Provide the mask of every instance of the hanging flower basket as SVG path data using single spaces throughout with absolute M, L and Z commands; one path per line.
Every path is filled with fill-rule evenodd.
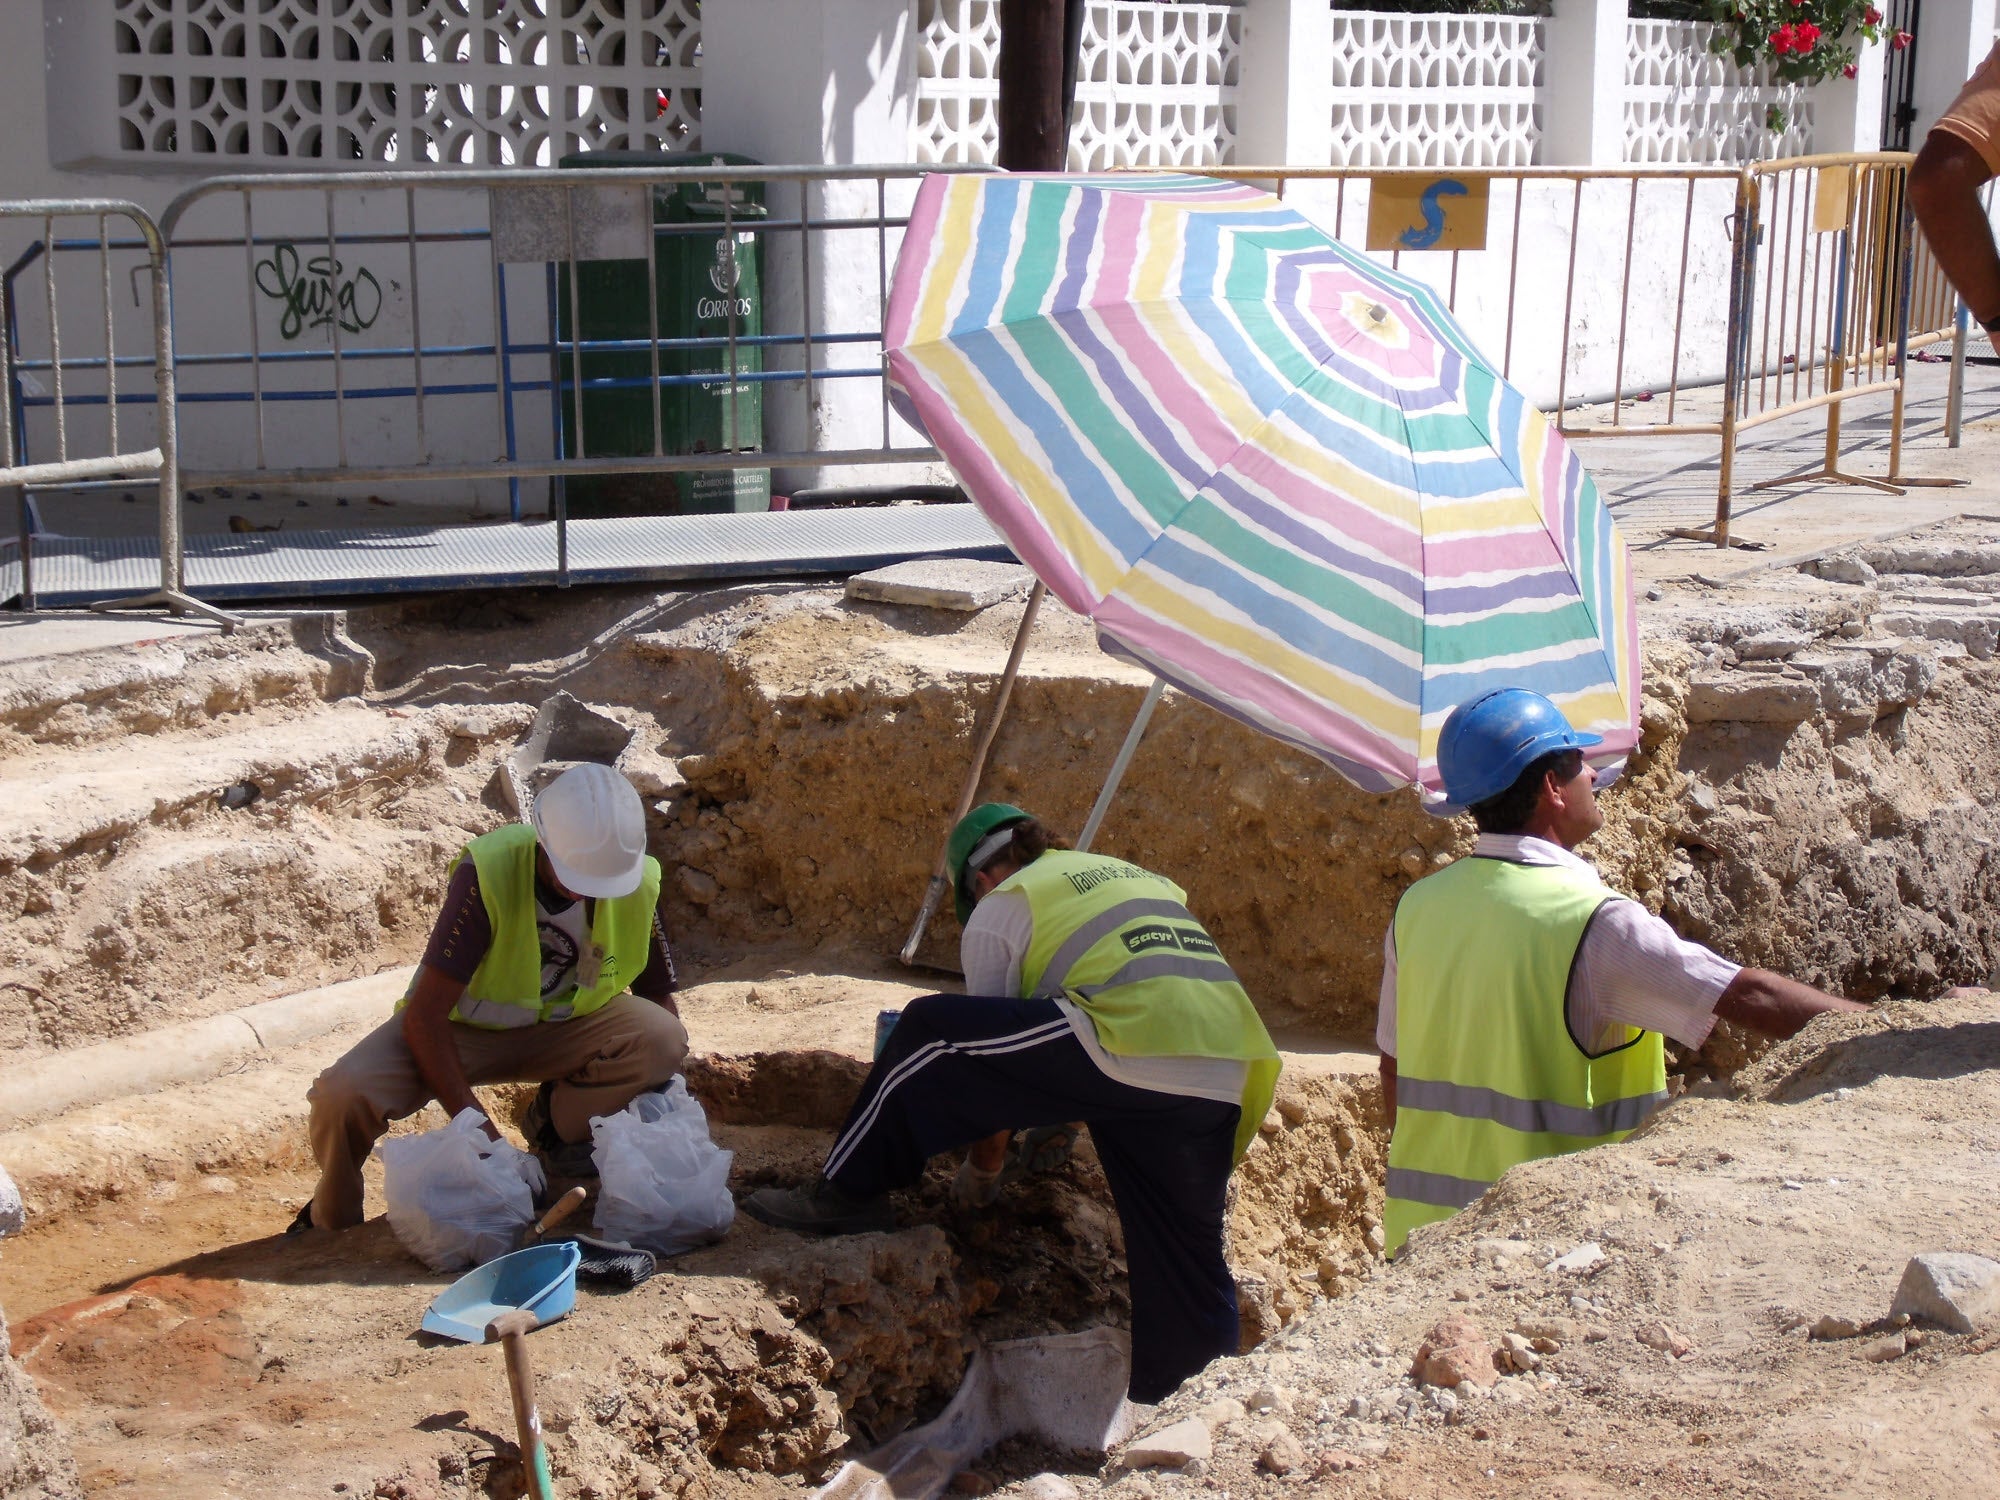
M 1895 51 L 1908 47 L 1912 36 L 1908 31 L 1885 31 L 1883 12 L 1868 0 L 1702 0 L 1702 13 L 1717 26 L 1709 45 L 1712 52 L 1729 55 L 1740 68 L 1768 65 L 1771 76 L 1782 82 L 1811 85 L 1837 75 L 1855 77 L 1858 41 L 1885 42 Z M 1765 125 L 1774 133 L 1782 133 L 1789 121 L 1783 109 L 1774 103 L 1767 111 Z

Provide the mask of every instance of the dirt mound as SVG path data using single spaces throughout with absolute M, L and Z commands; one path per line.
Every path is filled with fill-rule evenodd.
M 1988 1184 L 2000 1075 L 1991 1035 L 2000 1022 L 2000 996 L 1903 1004 L 1870 1015 L 1827 1017 L 1763 1063 L 1753 1099 L 1682 1098 L 1628 1143 L 1518 1167 L 1471 1210 L 1415 1234 L 1404 1257 L 1244 1358 L 1213 1367 L 1169 1404 L 1162 1421 L 1205 1412 L 1217 1448 L 1204 1481 L 1241 1494 L 1287 1493 L 1300 1476 L 1392 1496 L 1509 1492 L 1528 1483 L 1557 1495 L 1740 1493 L 1811 1500 L 1834 1493 L 1921 1497 L 1990 1495 L 2000 1483 L 1990 1412 L 2000 1393 L 1993 1339 L 1919 1329 L 1826 1340 L 1810 1336 L 1822 1317 L 1881 1329 L 1906 1259 L 1927 1250 L 1994 1250 L 2000 1221 Z M 1514 1334 L 1521 1355 L 1484 1385 L 1427 1386 L 1409 1375 L 1420 1343 L 1448 1315 L 1470 1319 L 1489 1359 Z
M 732 1056 L 696 1055 L 689 1058 L 685 1069 L 689 1090 L 701 1102 L 712 1123 L 803 1126 L 825 1130 L 838 1129 L 853 1104 L 868 1070 L 860 1059 L 818 1049 L 805 1051 L 763 1052 Z
M 1807 1033 L 1777 1045 L 1735 1077 L 1734 1084 L 1740 1098 L 1790 1104 L 1835 1092 L 1863 1088 L 1886 1078 L 1948 1082 L 1968 1075 L 2000 1071 L 2000 1019 L 1994 1019 L 1996 1002 L 1990 992 L 1969 989 L 1928 1004 L 1892 1004 L 1826 1018 Z
M 586 1492 L 625 1494 L 627 1484 L 643 1477 L 634 1459 L 651 1464 L 661 1477 L 652 1482 L 665 1493 L 701 1486 L 701 1475 L 712 1463 L 743 1471 L 788 1474 L 815 1468 L 844 1442 L 839 1405 L 826 1387 L 834 1366 L 825 1348 L 778 1311 L 752 1283 L 704 1280 L 699 1290 L 689 1289 L 647 1332 L 647 1351 L 621 1354 L 617 1384 L 555 1414 L 565 1441 L 560 1466 Z M 679 1475 L 679 1485 L 660 1482 Z
M 1275 1107 L 1232 1182 L 1228 1256 L 1237 1273 L 1246 1349 L 1262 1341 L 1318 1302 L 1347 1293 L 1370 1274 L 1378 1253 L 1370 1237 L 1380 1225 L 1388 1135 L 1379 1083 L 1371 1078 L 1342 1080 L 1282 1078 Z
M 12 1353 L 4 1352 L 7 1330 L 4 1317 L 0 1315 L 0 1500 L 79 1500 L 82 1491 L 67 1438 L 45 1408 L 34 1385 Z

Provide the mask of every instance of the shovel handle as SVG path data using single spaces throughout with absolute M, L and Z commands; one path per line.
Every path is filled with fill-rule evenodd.
M 534 1243 L 578 1209 L 588 1196 L 588 1189 L 581 1184 L 571 1188 L 535 1223 L 524 1240 L 524 1245 Z
M 533 1375 L 526 1344 L 526 1335 L 540 1324 L 533 1313 L 518 1309 L 502 1315 L 486 1326 L 488 1340 L 497 1339 L 502 1343 L 524 1477 L 529 1500 L 554 1500 L 554 1493 L 536 1400 Z

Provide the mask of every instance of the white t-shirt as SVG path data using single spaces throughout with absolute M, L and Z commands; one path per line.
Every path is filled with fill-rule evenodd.
M 1134 1087 L 1240 1105 L 1247 1077 L 1247 1064 L 1239 1060 L 1201 1057 L 1129 1057 L 1106 1052 L 1086 1011 L 1058 992 L 1039 996 L 1053 999 L 1096 1066 L 1114 1080 Z M 1033 916 L 1026 896 L 1018 891 L 992 891 L 979 901 L 965 926 L 961 941 L 961 960 L 968 996 L 1013 997 L 1019 996 L 1022 966 L 1033 940 Z
M 1572 1033 L 1595 1038 L 1593 1050 L 1605 1050 L 1616 1042 L 1615 1028 L 1630 1026 L 1661 1033 L 1688 1047 L 1700 1047 L 1714 1026 L 1716 1001 L 1742 968 L 1703 946 L 1681 939 L 1666 922 L 1635 901 L 1612 898 L 1597 911 L 1579 946 L 1566 999 Z M 1482 833 L 1472 854 L 1524 864 L 1567 867 L 1602 883 L 1593 865 L 1556 843 L 1525 835 Z M 1383 1055 L 1395 1058 L 1397 965 L 1393 921 L 1384 938 L 1384 970 L 1378 1007 L 1377 1044 Z
M 572 900 L 562 911 L 552 912 L 542 904 L 538 890 L 536 902 L 536 922 L 543 959 L 541 994 L 544 1000 L 558 999 L 574 992 L 578 984 L 577 971 L 580 958 L 591 946 L 591 933 L 586 918 L 587 901 L 580 899 Z

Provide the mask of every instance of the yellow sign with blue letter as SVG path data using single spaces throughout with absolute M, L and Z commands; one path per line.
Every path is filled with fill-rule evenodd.
M 1415 251 L 1483 251 L 1487 236 L 1490 180 L 1480 175 L 1424 175 L 1416 172 L 1371 177 L 1366 249 L 1372 252 Z

